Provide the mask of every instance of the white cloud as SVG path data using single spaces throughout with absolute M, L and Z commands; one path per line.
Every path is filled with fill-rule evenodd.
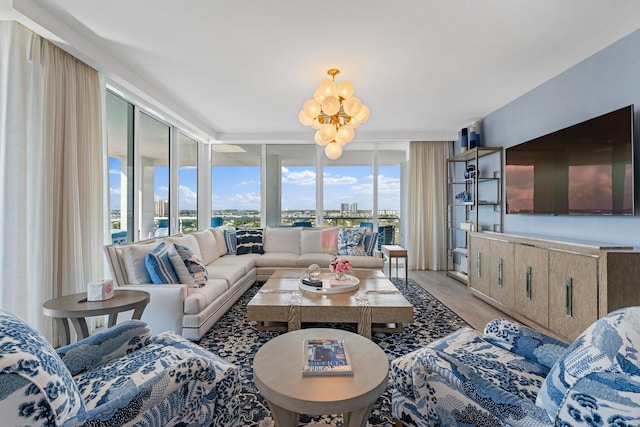
M 354 184 L 358 182 L 357 178 L 349 176 L 344 176 L 340 177 L 340 176 L 336 177 L 326 176 L 324 178 L 324 185 L 350 185 Z
M 304 170 L 297 172 L 291 172 L 283 173 L 282 180 L 283 184 L 288 184 L 301 185 L 306 186 L 315 185 L 316 181 L 316 175 L 314 171 L 308 170 Z
M 181 185 L 179 188 L 179 209 L 191 209 L 189 210 L 197 209 L 197 193 L 190 188 L 186 186 Z

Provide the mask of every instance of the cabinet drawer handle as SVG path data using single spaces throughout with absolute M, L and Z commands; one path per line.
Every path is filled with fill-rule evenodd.
M 565 299 L 565 314 L 570 317 L 572 316 L 572 278 L 568 276 L 565 279 L 565 288 L 566 292 Z
M 531 266 L 527 266 L 526 269 L 526 289 L 525 294 L 526 298 L 530 300 L 531 298 L 531 286 L 532 274 L 532 270 Z
M 501 287 L 503 286 L 503 274 L 502 276 L 503 270 L 503 260 L 504 259 L 500 258 L 498 260 L 498 286 Z
M 481 252 L 479 251 L 477 252 L 476 269 L 477 277 L 481 277 Z

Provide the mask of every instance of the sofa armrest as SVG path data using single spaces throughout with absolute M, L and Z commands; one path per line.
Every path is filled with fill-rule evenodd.
M 484 332 L 484 339 L 489 342 L 499 347 L 540 363 L 550 369 L 556 361 L 565 351 L 568 346 L 568 344 L 541 333 L 533 329 L 511 320 L 502 318 L 493 320 L 486 325 Z
M 119 324 L 72 344 L 57 349 L 56 351 L 71 373 L 71 375 L 75 375 L 135 351 L 151 342 L 151 331 L 147 324 L 138 320 L 130 320 Z
M 128 285 L 117 288 L 124 290 L 141 290 L 150 293 L 150 300 L 143 313 L 141 319 L 151 327 L 153 334 L 157 334 L 166 331 L 172 331 L 181 334 L 184 312 L 184 301 L 188 294 L 188 285 L 182 284 L 164 284 L 160 285 L 152 284 L 139 284 L 135 285 Z M 126 319 L 126 314 L 120 312 L 118 320 L 122 319 Z
M 604 372 L 590 373 L 576 382 L 566 395 L 561 405 L 555 424 L 557 426 L 565 426 L 594 425 L 594 420 L 600 420 L 608 425 L 638 425 L 640 421 L 640 377 L 626 373 Z

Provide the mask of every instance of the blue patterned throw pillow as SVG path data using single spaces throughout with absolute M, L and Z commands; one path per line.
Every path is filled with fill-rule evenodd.
M 194 280 L 194 285 L 199 286 L 204 286 L 204 285 L 208 279 L 208 273 L 206 268 L 202 261 L 194 253 L 189 247 L 178 244 L 174 244 L 175 249 L 184 262 L 187 269 Z
M 252 253 L 260 254 L 264 254 L 263 237 L 263 230 L 259 228 L 254 229 L 241 229 L 236 231 L 237 241 L 236 255 L 240 255 Z
M 179 283 L 177 275 L 170 260 L 165 242 L 161 242 L 150 252 L 145 257 L 145 265 L 153 283 L 156 284 L 175 284 Z
M 346 255 L 365 256 L 366 254 L 364 247 L 362 244 L 364 234 L 367 229 L 361 228 L 346 228 L 340 227 L 338 235 L 338 255 Z
M 235 229 L 233 230 L 224 230 L 224 239 L 227 250 L 227 255 L 232 255 L 236 253 L 237 245 L 237 240 L 236 231 Z
M 377 245 L 378 237 L 378 233 L 376 232 L 366 231 L 363 238 L 363 245 L 365 253 L 369 256 L 373 256 L 373 253 Z

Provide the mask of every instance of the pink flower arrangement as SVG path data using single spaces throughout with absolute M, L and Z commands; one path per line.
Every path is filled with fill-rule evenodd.
M 352 268 L 350 261 L 346 259 L 335 257 L 330 263 L 329 268 L 331 272 L 342 274 L 350 272 Z

